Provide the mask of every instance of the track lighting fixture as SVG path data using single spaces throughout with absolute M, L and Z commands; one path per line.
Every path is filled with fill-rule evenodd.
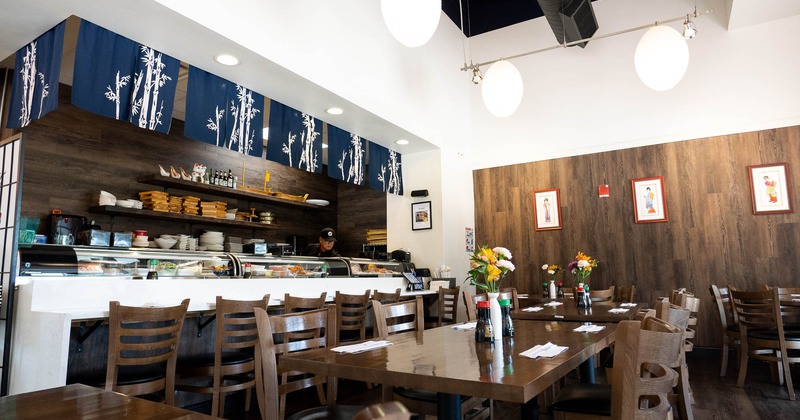
M 474 67 L 473 70 L 472 82 L 477 85 L 481 83 L 483 79 L 483 75 L 482 75 L 480 70 L 479 67 Z
M 687 14 L 683 25 L 684 27 L 682 34 L 685 39 L 691 39 L 695 37 L 697 33 L 697 30 L 694 22 L 690 18 L 691 15 Z

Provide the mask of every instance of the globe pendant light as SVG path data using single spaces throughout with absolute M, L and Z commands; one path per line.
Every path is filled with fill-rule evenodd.
M 437 28 L 442 11 L 441 6 L 441 0 L 381 0 L 381 8 L 384 21 L 391 34 L 402 44 L 408 47 L 418 47 L 427 43 Z
M 657 25 L 648 30 L 641 39 L 637 46 L 634 59 L 636 72 L 643 83 L 650 88 L 657 91 L 665 91 L 671 89 L 678 84 L 683 77 L 688 67 L 689 53 L 686 41 L 680 33 L 671 27 L 661 25 Z
M 490 113 L 498 117 L 507 117 L 514 113 L 520 104 L 523 94 L 523 83 L 521 75 L 514 65 L 505 60 L 500 60 L 491 65 L 483 78 L 481 91 L 484 104 Z

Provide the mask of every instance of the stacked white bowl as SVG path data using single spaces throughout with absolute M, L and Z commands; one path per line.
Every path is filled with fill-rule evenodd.
M 199 236 L 199 245 L 205 247 L 209 251 L 224 251 L 224 236 L 222 232 L 211 231 L 207 231 Z
M 132 241 L 132 246 L 137 247 L 149 247 L 150 243 L 148 239 L 148 236 L 139 235 Z
M 116 197 L 112 194 L 106 191 L 101 190 L 99 196 L 99 205 L 101 206 L 105 206 L 107 205 L 112 206 L 116 205 L 117 201 Z

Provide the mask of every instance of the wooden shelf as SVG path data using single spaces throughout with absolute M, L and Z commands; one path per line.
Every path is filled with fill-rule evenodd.
M 141 218 L 145 218 L 174 221 L 194 224 L 217 225 L 221 225 L 247 229 L 256 230 L 272 230 L 280 228 L 275 224 L 265 224 L 254 222 L 224 219 L 177 213 L 160 212 L 144 209 L 138 209 L 115 206 L 94 206 L 89 209 L 92 213 Z
M 177 188 L 182 190 L 191 191 L 233 198 L 238 198 L 272 204 L 287 206 L 299 207 L 311 209 L 322 209 L 323 207 L 314 204 L 267 195 L 262 193 L 258 193 L 218 186 L 157 175 L 146 175 L 138 178 L 137 181 L 141 183 L 160 186 L 167 188 Z

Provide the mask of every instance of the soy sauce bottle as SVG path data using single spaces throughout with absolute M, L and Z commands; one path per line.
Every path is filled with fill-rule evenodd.
M 477 304 L 477 320 L 475 332 L 475 338 L 476 342 L 488 342 L 490 343 L 494 341 L 494 337 L 490 314 L 490 305 L 488 301 L 479 301 Z
M 509 299 L 503 299 L 498 301 L 501 309 L 502 329 L 502 336 L 507 337 L 514 338 L 514 330 L 513 321 L 511 317 L 511 305 Z
M 579 284 L 578 288 L 576 290 L 576 296 L 575 301 L 576 299 L 577 308 L 581 309 L 585 309 L 586 307 L 586 295 L 585 290 L 583 286 L 583 284 Z
M 158 279 L 158 275 L 157 270 L 158 260 L 149 260 L 148 263 L 149 270 L 146 279 L 150 280 L 154 280 Z

